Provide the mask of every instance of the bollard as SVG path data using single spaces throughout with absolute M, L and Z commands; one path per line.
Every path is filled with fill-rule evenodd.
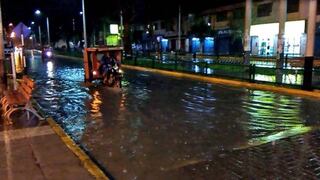
M 288 54 L 286 54 L 285 59 L 285 63 L 284 61 L 285 65 L 285 68 L 287 68 L 288 62 Z
M 255 80 L 255 64 L 250 64 L 249 67 L 249 80 L 250 82 L 254 82 Z
M 195 61 L 196 57 L 196 52 L 194 52 L 193 54 L 193 58 Z
M 208 65 L 209 66 L 207 61 L 205 62 L 205 66 L 206 72 L 205 70 L 206 74 L 208 74 L 208 67 L 209 69 Z
M 134 65 L 137 65 L 137 56 L 135 56 L 134 59 Z
M 156 58 L 152 57 L 152 68 L 156 67 L 155 66 L 155 59 Z
M 177 59 L 175 59 L 175 64 L 174 69 L 177 70 Z
M 314 57 L 312 56 L 310 57 L 305 57 L 304 70 L 304 75 L 302 89 L 305 90 L 312 90 L 312 77 L 313 65 Z

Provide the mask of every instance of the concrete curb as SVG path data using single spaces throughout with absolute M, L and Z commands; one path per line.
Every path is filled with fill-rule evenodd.
M 109 180 L 109 179 L 104 173 L 90 158 L 82 149 L 77 146 L 75 142 L 71 139 L 71 137 L 67 135 L 61 127 L 51 118 L 47 118 L 47 121 L 53 130 L 61 139 L 72 152 L 78 157 L 85 169 L 87 169 L 89 173 L 95 177 L 97 179 L 105 180 Z
M 297 89 L 293 89 L 282 87 L 267 85 L 262 84 L 252 83 L 241 81 L 231 80 L 204 76 L 185 73 L 171 71 L 163 70 L 148 68 L 129 65 L 122 65 L 122 67 L 129 69 L 131 69 L 141 71 L 145 71 L 171 76 L 182 78 L 186 78 L 199 81 L 218 84 L 231 86 L 236 87 L 242 87 L 250 89 L 262 90 L 266 91 L 270 91 L 283 94 L 294 95 L 312 98 L 319 98 L 320 100 L 320 92 L 314 91 L 306 91 Z
M 83 58 L 79 57 L 75 57 L 63 55 L 56 54 L 55 57 L 62 58 L 70 59 L 75 60 L 83 60 Z

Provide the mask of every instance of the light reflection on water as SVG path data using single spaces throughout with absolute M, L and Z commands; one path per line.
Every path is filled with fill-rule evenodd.
M 80 143 L 113 175 L 118 179 L 133 179 L 137 178 L 150 179 L 157 177 L 161 179 L 177 179 L 182 174 L 173 174 L 171 170 L 198 163 L 206 160 L 212 161 L 213 156 L 227 150 L 244 146 L 252 139 L 268 136 L 299 126 L 311 126 L 317 124 L 320 114 L 308 107 L 319 107 L 319 102 L 261 91 L 227 87 L 219 85 L 196 82 L 180 79 L 170 78 L 143 72 L 125 70 L 123 87 L 123 91 L 95 86 L 87 87 L 83 85 L 83 72 L 82 65 L 64 60 L 54 62 L 53 74 L 50 78 L 44 65 L 31 66 L 38 69 L 30 69 L 37 83 L 37 90 L 36 95 L 40 104 L 49 115 L 54 117 L 74 139 Z

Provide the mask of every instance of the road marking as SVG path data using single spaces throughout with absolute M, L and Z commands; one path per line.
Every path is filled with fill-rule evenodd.
M 316 126 L 309 127 L 307 126 L 298 126 L 296 127 L 270 135 L 257 138 L 253 138 L 249 140 L 247 144 L 234 148 L 232 149 L 235 150 L 241 150 L 250 148 L 260 146 L 264 144 L 271 143 L 284 139 L 289 138 L 295 136 L 302 135 L 316 130 L 320 129 L 320 127 Z
M 49 135 L 54 134 L 54 132 L 51 128 L 50 126 L 42 126 L 38 127 L 29 128 L 10 130 L 6 130 L 2 132 L 0 132 L 0 142 L 10 140 L 8 141 L 14 140 L 18 140 L 20 139 L 33 137 Z

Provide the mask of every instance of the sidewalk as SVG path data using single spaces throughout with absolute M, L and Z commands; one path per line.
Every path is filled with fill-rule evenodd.
M 90 159 L 84 154 L 81 154 L 81 150 L 77 150 L 71 142 L 70 138 L 65 134 L 61 128 L 59 129 L 53 120 L 43 121 L 39 121 L 36 119 L 27 120 L 18 116 L 14 117 L 14 124 L 9 126 L 5 124 L 3 117 L 0 116 L 0 179 L 12 180 L 37 179 L 80 179 L 108 179 L 106 178 L 95 174 L 93 169 L 88 168 L 88 164 L 92 163 Z M 0 93 L 2 96 L 3 86 L 0 85 Z
M 45 126 L 12 130 L 0 132 L 0 179 L 16 180 L 23 179 L 94 179 L 82 165 L 80 160 L 72 153 L 48 125 Z

